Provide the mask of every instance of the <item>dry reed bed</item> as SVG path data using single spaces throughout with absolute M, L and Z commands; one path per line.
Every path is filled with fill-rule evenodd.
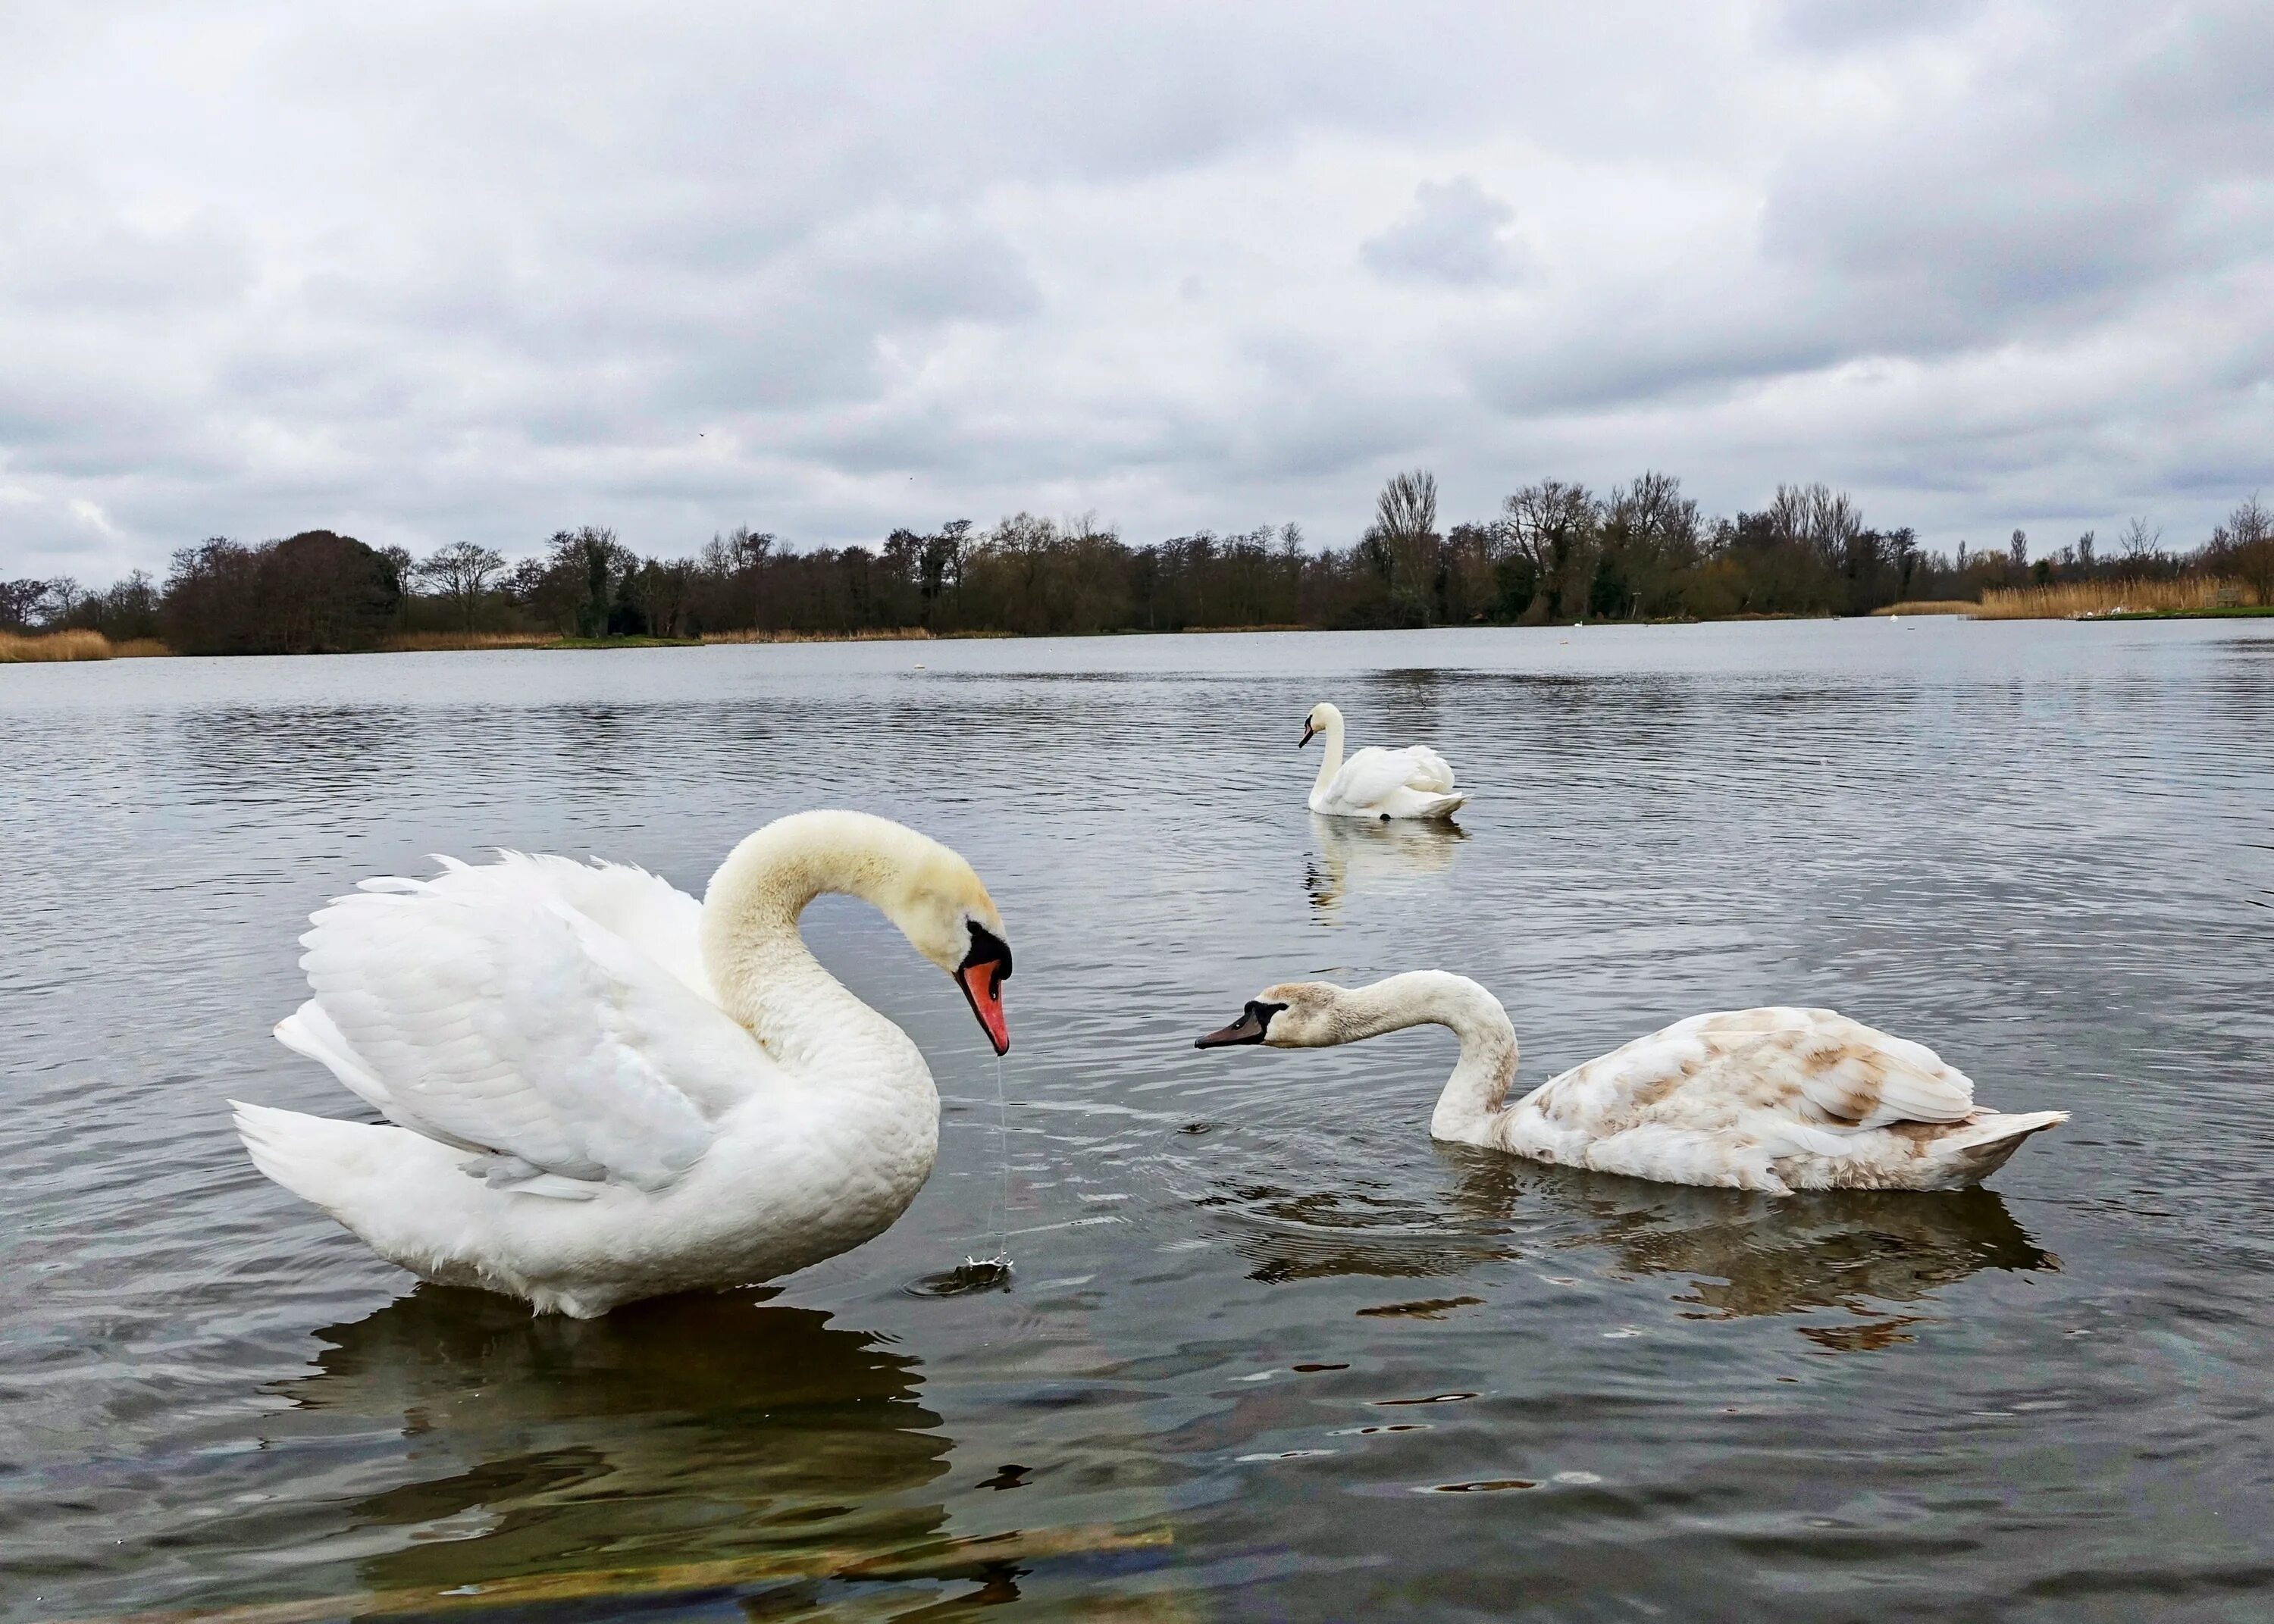
M 171 651 L 155 639 L 134 639 L 115 643 L 97 631 L 81 629 L 30 635 L 0 632 L 0 663 L 48 663 L 87 661 L 167 655 Z
M 2240 583 L 2210 576 L 2163 581 L 2112 581 L 2073 583 L 1987 591 L 1976 612 L 1983 619 L 2067 619 L 2121 612 L 2183 612 L 2253 605 L 2255 596 Z
M 703 633 L 699 641 L 705 644 L 790 643 L 885 641 L 931 641 L 935 635 L 924 628 L 868 628 L 848 631 L 745 630 Z
M 1913 600 L 1901 602 L 1872 610 L 1870 614 L 1876 617 L 1917 615 L 1972 616 L 1979 613 L 1980 605 L 1969 600 Z
M 560 640 L 554 635 L 539 633 L 460 632 L 423 632 L 400 634 L 385 640 L 381 646 L 383 652 L 434 651 L 467 651 L 498 649 L 544 647 Z

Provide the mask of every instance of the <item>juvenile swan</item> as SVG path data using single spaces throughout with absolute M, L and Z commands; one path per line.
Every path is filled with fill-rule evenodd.
M 741 841 L 715 874 L 701 903 L 636 868 L 508 853 L 478 868 L 448 859 L 434 879 L 375 878 L 314 914 L 301 962 L 315 996 L 275 1029 L 285 1046 L 320 1063 L 393 1125 L 337 1121 L 232 1101 L 237 1130 L 262 1173 L 328 1213 L 384 1257 L 430 1280 L 507 1293 L 579 1319 L 646 1296 L 737 1285 L 789 1273 L 860 1244 L 891 1226 L 926 1180 L 937 1151 L 939 1100 L 922 1056 L 900 1028 L 846 990 L 805 949 L 796 921 L 817 894 L 847 892 L 878 907 L 922 955 L 954 977 L 998 1056 L 1009 1046 L 1000 989 L 1013 965 L 998 910 L 968 862 L 942 845 L 892 822 L 854 812 L 812 811 L 780 819 Z
M 1337 1046 L 1424 1023 L 1446 1026 L 1460 1038 L 1460 1056 L 1431 1117 L 1431 1136 L 1553 1162 L 1664 1182 L 1770 1192 L 1835 1188 L 1938 1190 L 1973 1185 L 2002 1165 L 2028 1135 L 2067 1121 L 2067 1112 L 2001 1114 L 1974 1103 L 1972 1082 L 1920 1044 L 1888 1035 L 1823 1009 L 1766 1008 L 1694 1016 L 1555 1077 L 1510 1106 L 1505 1103 L 1517 1067 L 1518 1044 L 1502 1005 L 1473 980 L 1422 970 L 1352 990 L 1318 982 L 1282 983 L 1257 995 L 1237 1022 L 1196 1041 L 1201 1049 L 1258 1043 L 1284 1048 Z
M 1299 748 L 1306 747 L 1315 734 L 1324 736 L 1321 765 L 1307 801 L 1311 811 L 1326 816 L 1377 818 L 1448 818 L 1465 803 L 1467 796 L 1453 793 L 1454 772 L 1441 755 L 1425 745 L 1396 750 L 1367 746 L 1344 761 L 1344 720 L 1337 706 L 1322 702 L 1309 711 Z

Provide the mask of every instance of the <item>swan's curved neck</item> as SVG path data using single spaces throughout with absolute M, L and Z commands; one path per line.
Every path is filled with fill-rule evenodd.
M 1330 715 L 1324 728 L 1320 731 L 1322 741 L 1322 752 L 1320 769 L 1312 793 L 1314 797 L 1324 793 L 1340 771 L 1344 763 L 1345 731 L 1344 719 L 1338 712 Z
M 915 853 L 900 849 L 916 836 L 885 820 L 855 814 L 810 813 L 781 819 L 741 841 L 715 873 L 705 893 L 700 929 L 704 961 L 721 1007 L 751 1031 L 777 1058 L 812 1064 L 873 1061 L 879 1043 L 915 1052 L 896 1026 L 851 993 L 811 955 L 798 929 L 799 916 L 815 898 L 825 893 L 851 894 L 877 907 L 897 924 L 905 891 L 903 878 Z
M 1443 972 L 1424 971 L 1396 975 L 1366 988 L 1345 991 L 1337 1007 L 1347 1030 L 1339 1041 L 1348 1042 L 1418 1025 L 1436 1024 L 1450 1029 L 1460 1041 L 1460 1056 L 1438 1100 L 1429 1127 L 1433 1139 L 1480 1144 L 1491 1143 L 1490 1125 L 1503 1108 L 1517 1072 L 1520 1049 L 1511 1024 L 1498 999 L 1474 981 Z

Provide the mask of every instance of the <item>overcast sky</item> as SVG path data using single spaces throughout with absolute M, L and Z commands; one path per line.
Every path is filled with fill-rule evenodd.
M 1827 480 L 1856 494 L 1869 522 L 1982 545 L 2025 526 L 2039 552 L 2141 513 L 2187 544 L 2254 487 L 2274 493 L 2274 4 L 1898 0 L 1743 4 L 134 4 L 0 0 L 0 573 L 107 577 L 211 533 L 255 539 L 322 526 L 420 551 L 462 538 L 525 553 L 557 527 L 605 523 L 641 551 L 681 553 L 740 523 L 808 547 L 1017 510 L 1096 514 L 1133 539 L 1296 519 L 1318 544 L 1353 539 L 1385 473 L 1419 464 L 1439 473 L 1447 519 L 1487 516 L 1515 486 L 1550 475 L 1604 485 L 1661 467 L 1717 513 L 1760 505 L 1779 481 Z

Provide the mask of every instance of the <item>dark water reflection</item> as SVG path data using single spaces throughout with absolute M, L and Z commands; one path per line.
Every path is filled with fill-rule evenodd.
M 138 664 L 0 671 L 0 805 L 14 885 L 1 939 L 0 1620 L 253 1605 L 263 1621 L 396 1614 L 955 1617 L 983 1605 L 1064 1617 L 2262 1619 L 2274 1604 L 2274 639 L 2233 625 L 1979 626 L 1910 623 Z M 781 811 L 832 802 L 899 815 L 955 843 L 988 877 L 1020 948 L 1001 1138 L 993 1062 L 954 992 L 871 914 L 826 901 L 810 917 L 818 951 L 924 1044 L 946 1098 L 941 1166 L 906 1221 L 877 1243 L 764 1292 L 645 1305 L 584 1326 L 411 1282 L 252 1172 L 226 1132 L 225 1095 L 338 1112 L 351 1103 L 267 1036 L 299 995 L 294 939 L 308 910 L 355 877 L 501 844 L 637 860 L 693 888 L 737 836 Z M 1188 1041 L 1269 981 L 1431 966 L 1476 975 L 1509 1004 L 1532 1080 L 1691 1011 L 1770 1000 L 1825 1003 L 1937 1044 L 2004 1107 L 2074 1111 L 1979 1192 L 1787 1198 L 1657 1187 L 1431 1146 L 1427 1115 L 1453 1056 L 1441 1034 L 1304 1054 L 1195 1054 Z M 1308 816 L 1299 718 L 1324 696 L 1351 714 L 1353 743 L 1435 742 L 1477 798 L 1455 830 L 1344 826 Z M 909 1289 L 1005 1245 L 1012 1289 L 953 1296 Z
M 889 1549 L 916 1544 L 943 1526 L 945 1509 L 916 1493 L 949 1470 L 939 1417 L 921 1406 L 919 1361 L 811 1310 L 758 1304 L 749 1296 L 650 1304 L 591 1324 L 537 1319 L 486 1295 L 423 1287 L 358 1321 L 319 1331 L 315 1372 L 270 1387 L 323 1437 L 351 1430 L 410 1440 L 419 1477 L 346 1504 L 342 1520 L 402 1542 L 359 1565 L 371 1588 L 442 1590 L 466 1581 L 462 1540 L 481 1540 L 486 1583 L 539 1574 L 682 1565 L 814 1548 Z

